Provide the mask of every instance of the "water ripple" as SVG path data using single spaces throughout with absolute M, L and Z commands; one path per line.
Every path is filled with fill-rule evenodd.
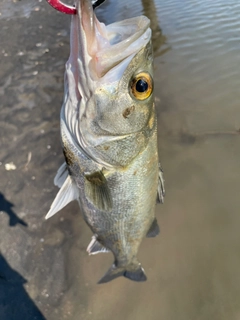
M 174 98 L 173 102 L 169 108 L 178 112 L 182 111 L 185 112 L 186 122 L 189 130 L 193 130 L 197 127 L 212 128 L 218 128 L 222 126 L 233 127 L 236 120 L 236 111 L 239 104 L 240 96 L 239 88 L 240 84 L 239 72 L 240 58 L 239 52 L 240 46 L 240 2 L 232 0 L 225 2 L 221 0 L 214 1 L 200 0 L 193 1 L 189 0 L 183 1 L 173 0 L 167 1 L 159 0 L 155 2 L 158 15 L 163 32 L 166 37 L 171 50 L 159 58 L 157 62 L 159 74 L 165 73 L 165 77 L 160 77 L 160 84 L 159 95 L 165 96 L 167 91 Z M 200 112 L 201 116 L 198 114 L 195 112 Z

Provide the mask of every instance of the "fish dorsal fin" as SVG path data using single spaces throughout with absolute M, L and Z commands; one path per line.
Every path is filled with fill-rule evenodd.
M 59 211 L 69 203 L 79 197 L 79 192 L 77 187 L 72 180 L 71 176 L 68 175 L 68 176 L 65 181 L 58 193 L 51 206 L 50 209 L 45 218 L 46 219 L 50 218 L 52 216 Z
M 67 178 L 68 174 L 67 164 L 64 162 L 60 167 L 58 170 L 56 175 L 54 179 L 54 185 L 59 187 L 60 188 L 61 188 Z
M 94 206 L 100 210 L 107 211 L 111 211 L 112 207 L 112 198 L 110 190 L 106 179 L 102 171 L 98 171 L 90 174 L 85 174 L 85 193 L 87 198 Z
M 105 253 L 110 251 L 105 247 L 97 240 L 97 236 L 95 234 L 92 238 L 92 239 L 88 246 L 86 251 L 87 251 L 89 255 L 93 255 L 103 252 L 101 253 Z

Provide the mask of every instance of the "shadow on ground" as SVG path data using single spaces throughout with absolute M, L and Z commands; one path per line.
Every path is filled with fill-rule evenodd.
M 4 195 L 0 192 L 0 211 L 2 211 L 6 213 L 9 217 L 9 226 L 11 226 L 12 227 L 18 225 L 16 224 L 20 224 L 26 227 L 28 226 L 26 222 L 19 218 L 16 214 L 12 209 L 14 206 L 13 204 L 6 199 L 5 199 Z
M 25 290 L 24 286 L 27 282 L 19 273 L 13 270 L 4 258 L 0 252 L 0 310 L 1 320 L 38 320 L 45 320 L 45 319 L 37 307 L 33 302 Z

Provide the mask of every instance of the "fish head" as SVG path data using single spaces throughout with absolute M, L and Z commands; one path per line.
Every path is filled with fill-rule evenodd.
M 142 130 L 147 126 L 154 112 L 153 93 L 153 63 L 150 22 L 148 18 L 144 16 L 137 17 L 106 25 L 99 22 L 92 8 L 91 0 L 76 0 L 76 6 L 77 14 L 72 17 L 71 30 L 71 47 L 69 60 L 66 65 L 65 82 L 65 96 L 62 111 L 62 117 L 68 129 L 79 145 L 84 148 L 98 145 L 108 138 L 133 134 Z

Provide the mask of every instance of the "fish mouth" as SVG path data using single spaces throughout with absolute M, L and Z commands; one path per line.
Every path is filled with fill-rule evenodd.
M 90 72 L 89 76 L 94 80 L 104 77 L 112 68 L 118 65 L 123 61 L 131 56 L 133 56 L 146 44 L 151 40 L 151 30 L 149 27 L 150 23 L 149 19 L 144 16 L 129 19 L 107 25 L 99 22 L 93 10 L 92 4 L 91 0 L 76 0 L 75 4 L 76 8 L 77 14 L 72 17 L 71 40 L 71 54 L 70 59 L 73 63 L 74 60 L 80 59 L 85 70 L 84 71 L 85 76 L 87 76 L 86 68 L 88 67 Z M 81 74 L 83 70 L 79 70 Z

